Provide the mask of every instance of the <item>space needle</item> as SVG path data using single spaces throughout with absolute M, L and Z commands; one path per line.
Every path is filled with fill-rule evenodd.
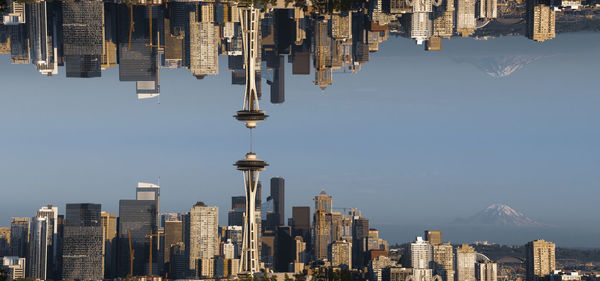
M 264 170 L 268 165 L 265 161 L 258 159 L 255 153 L 251 152 L 246 154 L 246 158 L 238 161 L 233 165 L 237 166 L 237 169 L 243 172 L 245 191 L 245 195 L 246 203 L 244 217 L 243 236 L 242 251 L 240 265 L 240 272 L 251 275 L 260 271 L 260 267 L 258 253 L 258 236 L 260 229 L 257 229 L 256 216 L 256 209 L 255 202 L 259 176 L 259 172 Z
M 240 273 L 252 276 L 261 270 L 259 255 L 259 235 L 261 230 L 258 227 L 256 220 L 256 195 L 259 182 L 259 173 L 265 169 L 268 164 L 264 161 L 259 159 L 253 151 L 252 146 L 252 129 L 256 127 L 258 122 L 263 121 L 268 117 L 263 110 L 260 110 L 256 85 L 256 76 L 257 58 L 259 50 L 258 42 L 260 17 L 262 13 L 251 4 L 248 7 L 239 7 L 242 33 L 244 60 L 244 65 L 246 73 L 246 84 L 243 108 L 234 117 L 240 121 L 245 122 L 246 127 L 250 129 L 250 152 L 246 154 L 245 158 L 236 162 L 234 165 L 243 173 L 245 193 L 245 205 L 242 250 L 240 264 Z
M 240 7 L 240 15 L 242 34 L 244 61 L 244 66 L 246 74 L 246 84 L 243 107 L 234 117 L 240 121 L 245 122 L 247 128 L 255 128 L 258 122 L 263 121 L 268 117 L 262 109 L 260 111 L 256 83 L 256 62 L 259 51 L 259 43 L 258 39 L 259 33 L 260 11 L 252 5 L 248 7 Z

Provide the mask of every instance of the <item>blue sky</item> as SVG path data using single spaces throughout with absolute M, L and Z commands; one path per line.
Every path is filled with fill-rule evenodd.
M 443 224 L 461 216 L 468 216 L 493 203 L 505 203 L 539 221 L 553 225 L 581 227 L 600 223 L 598 199 L 600 195 L 599 104 L 597 81 L 600 70 L 600 35 L 588 33 L 564 34 L 542 44 L 520 37 L 479 40 L 456 38 L 445 40 L 443 52 L 425 52 L 409 39 L 390 37 L 357 74 L 334 73 L 334 83 L 323 93 L 312 81 L 315 75 L 291 76 L 291 65 L 286 65 L 286 102 L 280 106 L 268 103 L 268 87 L 262 85 L 266 97 L 260 106 L 271 116 L 254 133 L 255 151 L 271 164 L 261 176 L 266 184 L 271 176 L 286 178 L 287 215 L 291 215 L 291 205 L 312 205 L 312 199 L 322 188 L 334 197 L 334 207 L 357 207 L 376 224 L 396 225 L 419 224 Z M 9 65 L 9 57 L 0 57 L 0 81 L 3 87 L 0 97 L 0 178 L 0 225 L 8 225 L 12 216 L 32 216 L 38 207 L 51 203 L 63 208 L 66 202 L 101 202 L 105 210 L 117 212 L 118 199 L 134 198 L 136 181 L 154 181 L 161 176 L 163 210 L 185 212 L 198 200 L 220 207 L 220 224 L 225 224 L 231 196 L 243 194 L 242 176 L 232 165 L 248 151 L 248 130 L 232 117 L 242 104 L 243 87 L 231 85 L 225 56 L 220 59 L 220 75 L 197 80 L 187 70 L 162 70 L 161 75 L 161 102 L 136 100 L 134 83 L 118 82 L 118 70 L 103 71 L 101 79 L 65 79 L 63 67 L 58 77 L 41 77 L 32 65 Z M 508 56 L 542 56 L 508 77 L 492 78 L 467 60 L 474 57 L 487 59 Z

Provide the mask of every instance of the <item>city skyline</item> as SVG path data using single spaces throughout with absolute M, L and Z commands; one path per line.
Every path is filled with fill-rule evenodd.
M 223 225 L 228 214 L 230 197 L 242 195 L 238 173 L 230 165 L 246 152 L 245 161 L 255 161 L 257 154 L 271 165 L 262 175 L 263 194 L 257 208 L 267 199 L 269 178 L 285 178 L 287 191 L 279 193 L 271 188 L 271 200 L 262 214 L 276 237 L 286 235 L 276 227 L 287 223 L 294 206 L 303 206 L 322 190 L 333 196 L 335 208 L 359 208 L 382 233 L 363 232 L 361 236 L 379 236 L 396 243 L 415 237 L 415 229 L 446 228 L 453 241 L 467 242 L 484 237 L 504 243 L 523 244 L 540 236 L 571 247 L 600 246 L 595 238 L 600 233 L 597 198 L 598 141 L 600 136 L 596 128 L 598 98 L 594 93 L 600 36 L 571 22 L 594 23 L 595 1 L 586 1 L 586 9 L 577 6 L 579 1 L 529 1 L 525 3 L 463 0 L 451 1 L 378 1 L 337 13 L 324 13 L 318 3 L 311 9 L 272 7 L 262 10 L 221 3 L 180 3 L 129 6 L 95 1 L 54 3 L 42 1 L 26 4 L 11 2 L 1 30 L 0 81 L 6 90 L 0 99 L 3 162 L 0 167 L 5 185 L 15 200 L 1 200 L 0 223 L 48 204 L 62 206 L 71 202 L 96 202 L 112 214 L 143 209 L 159 226 L 159 213 L 149 214 L 151 209 L 179 212 L 199 201 L 215 207 Z M 473 236 L 464 235 L 470 228 L 453 224 L 495 203 L 508 204 L 540 223 L 534 227 L 503 230 L 517 235 L 494 236 L 495 226 L 477 228 Z M 136 182 L 151 182 L 163 186 L 162 200 L 156 195 L 155 206 L 139 206 L 128 188 Z M 340 218 L 336 210 L 327 210 L 317 216 L 325 231 L 318 241 L 321 259 L 337 237 L 326 230 Z M 43 242 L 44 219 L 33 219 L 34 241 Z M 138 256 L 144 251 L 142 233 L 134 233 Z M 246 27 L 243 10 L 257 12 L 254 21 Z M 138 274 L 144 270 L 139 257 L 134 269 Z M 344 243 L 337 243 L 337 253 L 347 253 Z M 249 140 L 247 130 L 231 118 L 231 114 L 251 130 Z M 139 217 L 124 215 L 134 224 Z

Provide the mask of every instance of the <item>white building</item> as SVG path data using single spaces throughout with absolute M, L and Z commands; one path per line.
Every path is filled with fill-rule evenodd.
M 415 242 L 411 243 L 410 248 L 410 252 L 411 264 L 412 268 L 417 269 L 429 269 L 433 259 L 432 247 L 430 243 L 426 241 L 421 237 L 417 237 Z

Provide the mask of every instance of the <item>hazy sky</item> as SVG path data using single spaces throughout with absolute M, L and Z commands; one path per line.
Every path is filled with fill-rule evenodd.
M 580 33 L 563 35 L 542 44 L 520 37 L 480 40 L 455 38 L 445 41 L 443 52 L 426 52 L 409 39 L 390 37 L 357 73 L 334 73 L 334 83 L 324 93 L 313 83 L 314 75 L 291 76 L 291 64 L 286 64 L 286 102 L 281 105 L 269 104 L 268 85 L 263 85 L 264 99 L 260 106 L 271 116 L 254 131 L 255 151 L 271 165 L 260 177 L 264 182 L 263 198 L 267 197 L 269 177 L 280 176 L 286 179 L 286 209 L 289 217 L 293 205 L 312 205 L 312 199 L 322 188 L 334 197 L 334 207 L 357 207 L 377 225 L 445 224 L 457 217 L 469 216 L 493 203 L 504 203 L 543 223 L 561 226 L 599 225 L 600 221 L 599 187 L 600 149 L 598 75 L 600 71 L 600 34 Z M 198 200 L 220 207 L 220 224 L 225 224 L 231 196 L 243 194 L 242 176 L 232 164 L 248 151 L 248 130 L 231 116 L 242 106 L 243 86 L 232 86 L 225 56 L 220 58 L 219 75 L 197 80 L 185 69 L 161 71 L 161 104 L 154 101 L 137 101 L 134 82 L 118 82 L 118 69 L 103 71 L 101 79 L 65 79 L 63 67 L 58 77 L 42 77 L 32 65 L 10 65 L 8 56 L 0 55 L 0 82 L 3 88 L 0 94 L 0 225 L 9 225 L 10 216 L 32 216 L 41 205 L 55 204 L 63 211 L 66 202 L 100 202 L 106 211 L 117 212 L 119 199 L 134 199 L 136 181 L 155 181 L 160 176 L 162 189 L 161 206 L 164 211 L 185 212 Z M 507 77 L 493 78 L 472 62 L 509 61 L 512 56 L 537 59 Z M 400 237 L 383 234 L 384 238 L 396 242 Z

